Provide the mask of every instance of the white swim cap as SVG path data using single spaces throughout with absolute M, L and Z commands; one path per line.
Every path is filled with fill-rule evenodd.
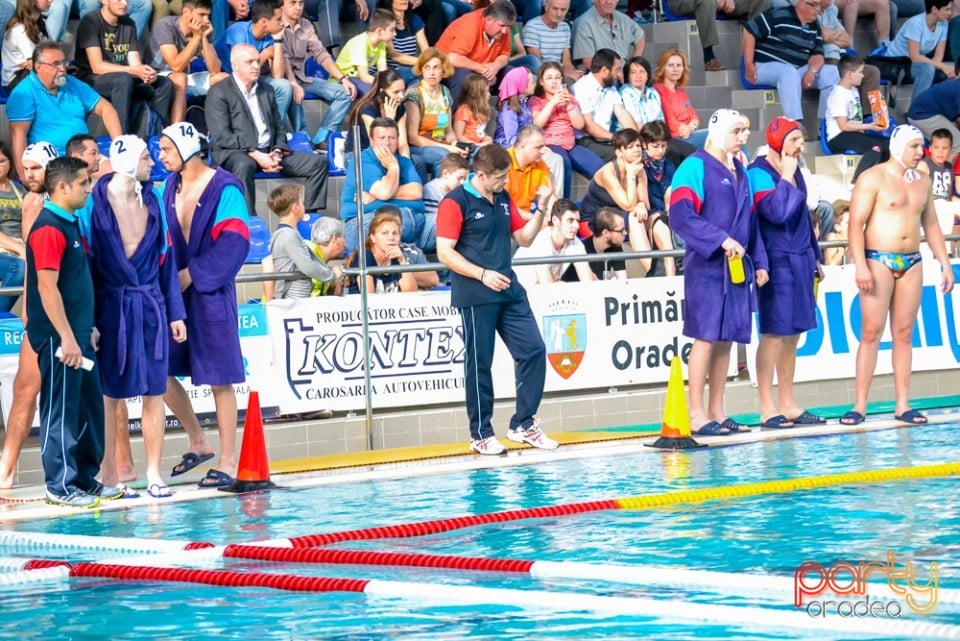
M 170 125 L 162 130 L 161 135 L 170 139 L 179 152 L 182 162 L 185 163 L 195 155 L 201 153 L 201 139 L 203 136 L 190 122 L 179 122 Z
M 29 160 L 37 163 L 45 168 L 50 161 L 58 157 L 59 155 L 55 147 L 50 142 L 39 141 L 28 146 L 24 151 L 21 158 L 21 162 Z
M 736 110 L 728 109 L 719 109 L 711 116 L 708 126 L 708 140 L 712 140 L 714 144 L 722 148 L 724 145 L 724 138 L 737 123 L 746 122 L 745 117 Z
M 110 163 L 115 173 L 131 178 L 135 181 L 138 200 L 142 206 L 141 184 L 137 176 L 137 170 L 142 153 L 147 150 L 147 145 L 140 137 L 133 135 L 124 135 L 118 137 L 111 142 L 110 149 Z
M 899 164 L 905 168 L 904 178 L 909 182 L 912 182 L 920 177 L 920 173 L 915 169 L 907 168 L 903 161 L 902 156 L 908 145 L 911 141 L 918 139 L 923 140 L 923 133 L 917 128 L 911 125 L 898 125 L 892 132 L 889 145 L 890 154 Z

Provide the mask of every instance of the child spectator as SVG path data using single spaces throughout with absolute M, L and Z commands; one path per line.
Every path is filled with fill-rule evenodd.
M 838 200 L 833 203 L 833 207 L 835 211 L 834 224 L 833 230 L 828 233 L 826 237 L 826 241 L 841 241 L 846 242 L 848 239 L 848 230 L 849 210 L 850 204 L 848 200 Z M 847 250 L 846 246 L 824 249 L 824 264 L 835 266 L 844 265 Z
M 528 103 L 529 96 L 533 95 L 536 85 L 536 78 L 528 69 L 517 67 L 508 72 L 504 77 L 499 86 L 499 109 L 494 140 L 500 147 L 507 148 L 513 146 L 517 133 L 521 127 L 532 123 L 532 116 Z
M 373 13 L 369 23 L 368 31 L 351 38 L 342 48 L 337 58 L 337 66 L 344 75 L 348 76 L 362 94 L 367 93 L 374 82 L 374 78 L 378 71 L 387 70 L 387 45 L 393 41 L 396 33 L 396 23 L 392 12 L 385 9 L 379 9 Z
M 960 224 L 960 202 L 955 198 L 953 169 L 949 160 L 953 144 L 953 136 L 948 129 L 942 128 L 932 132 L 929 149 L 929 156 L 924 158 L 918 168 L 922 172 L 926 173 L 930 176 L 933 200 L 939 223 L 944 235 L 952 234 L 954 227 Z
M 423 190 L 423 197 L 425 208 L 425 224 L 420 240 L 417 245 L 429 253 L 436 249 L 436 216 L 440 201 L 452 190 L 463 183 L 471 169 L 469 161 L 459 154 L 450 153 L 441 161 L 440 170 L 440 176 L 425 184 Z
M 489 86 L 486 78 L 479 74 L 470 74 L 464 81 L 462 86 L 459 104 L 454 115 L 453 127 L 458 140 L 472 144 L 478 147 L 491 143 L 492 139 L 486 134 L 486 129 L 490 116 L 490 99 Z
M 515 252 L 514 258 L 554 257 L 559 256 L 582 256 L 587 254 L 583 244 L 577 236 L 580 226 L 580 209 L 573 201 L 566 199 L 558 199 L 552 207 L 548 226 L 540 231 L 528 247 L 521 247 Z M 520 283 L 527 288 L 533 285 L 560 282 L 570 263 L 553 263 L 549 264 L 516 266 L 514 270 Z M 588 262 L 572 263 L 580 281 L 592 281 L 597 279 Z
M 304 218 L 305 210 L 302 188 L 298 185 L 284 184 L 270 192 L 267 203 L 268 207 L 281 221 L 271 238 L 269 247 L 275 273 L 299 273 L 305 277 L 296 281 L 280 280 L 275 282 L 274 297 L 278 299 L 306 298 L 310 296 L 316 281 L 333 284 L 340 280 L 341 272 L 338 267 L 331 268 L 307 248 L 297 229 L 297 224 Z
M 7 24 L 3 39 L 2 54 L 2 86 L 11 89 L 32 70 L 32 55 L 37 44 L 49 38 L 43 15 L 51 7 L 51 0 L 17 0 L 14 13 Z
M 862 81 L 864 65 L 863 59 L 857 56 L 846 55 L 841 57 L 838 67 L 840 80 L 828 98 L 826 109 L 826 124 L 827 146 L 833 153 L 838 154 L 851 150 L 863 155 L 854 175 L 854 180 L 865 170 L 889 157 L 888 139 L 877 136 L 869 136 L 865 132 L 884 132 L 884 127 L 877 123 L 863 123 L 863 110 L 858 89 Z
M 650 206 L 650 213 L 644 222 L 654 250 L 667 250 L 674 249 L 673 235 L 669 227 L 669 207 L 670 187 L 675 170 L 674 164 L 666 157 L 670 136 L 669 130 L 663 121 L 653 121 L 642 126 L 640 135 L 643 152 L 642 160 L 647 178 L 647 187 Z M 674 257 L 666 257 L 662 259 L 655 259 L 646 276 L 676 275 L 676 266 Z

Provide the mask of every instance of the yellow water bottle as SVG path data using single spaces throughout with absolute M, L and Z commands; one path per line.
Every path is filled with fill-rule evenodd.
M 815 273 L 813 280 L 813 294 L 815 304 L 818 299 L 819 287 L 820 279 L 819 274 Z
M 739 255 L 735 254 L 728 257 L 728 266 L 731 283 L 737 285 L 745 283 L 745 275 L 742 257 Z

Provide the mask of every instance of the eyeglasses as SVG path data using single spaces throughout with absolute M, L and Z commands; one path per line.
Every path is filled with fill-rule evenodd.
M 621 227 L 617 229 L 614 229 L 608 230 L 612 233 L 624 234 L 625 232 L 625 227 Z
M 812 8 L 818 11 L 821 9 L 821 4 L 818 2 L 814 2 L 806 0 L 801 0 L 800 3 L 807 6 Z
M 41 61 L 36 64 L 40 65 L 47 65 L 58 69 L 67 67 L 67 64 L 65 60 L 58 60 L 60 61 L 49 62 L 45 62 Z

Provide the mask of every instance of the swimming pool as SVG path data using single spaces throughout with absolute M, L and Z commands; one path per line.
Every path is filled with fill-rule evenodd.
M 206 566 L 241 571 L 405 581 L 434 586 L 435 594 L 413 598 L 342 593 L 295 593 L 258 588 L 226 588 L 155 582 L 123 582 L 111 579 L 81 579 L 0 590 L 0 638 L 178 639 L 199 637 L 251 639 L 481 638 L 500 639 L 616 638 L 643 636 L 667 639 L 855 638 L 841 634 L 778 630 L 777 618 L 797 613 L 788 594 L 741 594 L 723 585 L 700 587 L 647 587 L 630 583 L 418 568 L 270 563 L 236 559 L 217 559 Z M 346 483 L 205 501 L 164 505 L 16 524 L 19 531 L 240 543 L 550 505 L 848 471 L 913 466 L 959 459 L 953 436 L 957 425 L 928 427 L 760 443 L 687 452 L 592 458 L 359 483 Z M 960 589 L 960 506 L 954 478 L 831 487 L 808 491 L 704 502 L 645 511 L 606 511 L 470 527 L 428 536 L 338 543 L 331 548 L 677 568 L 788 576 L 805 561 L 882 560 L 890 549 L 926 572 L 930 562 L 939 562 L 941 588 Z M 740 607 L 745 614 L 764 607 L 769 625 L 695 624 L 670 616 L 554 611 L 520 599 L 511 606 L 443 603 L 441 597 L 460 585 L 582 595 L 648 598 Z M 960 625 L 960 607 L 943 603 L 930 615 L 903 614 L 904 621 Z M 36 556 L 36 551 L 4 548 L 0 553 Z M 104 557 L 89 553 L 72 555 L 70 561 Z

